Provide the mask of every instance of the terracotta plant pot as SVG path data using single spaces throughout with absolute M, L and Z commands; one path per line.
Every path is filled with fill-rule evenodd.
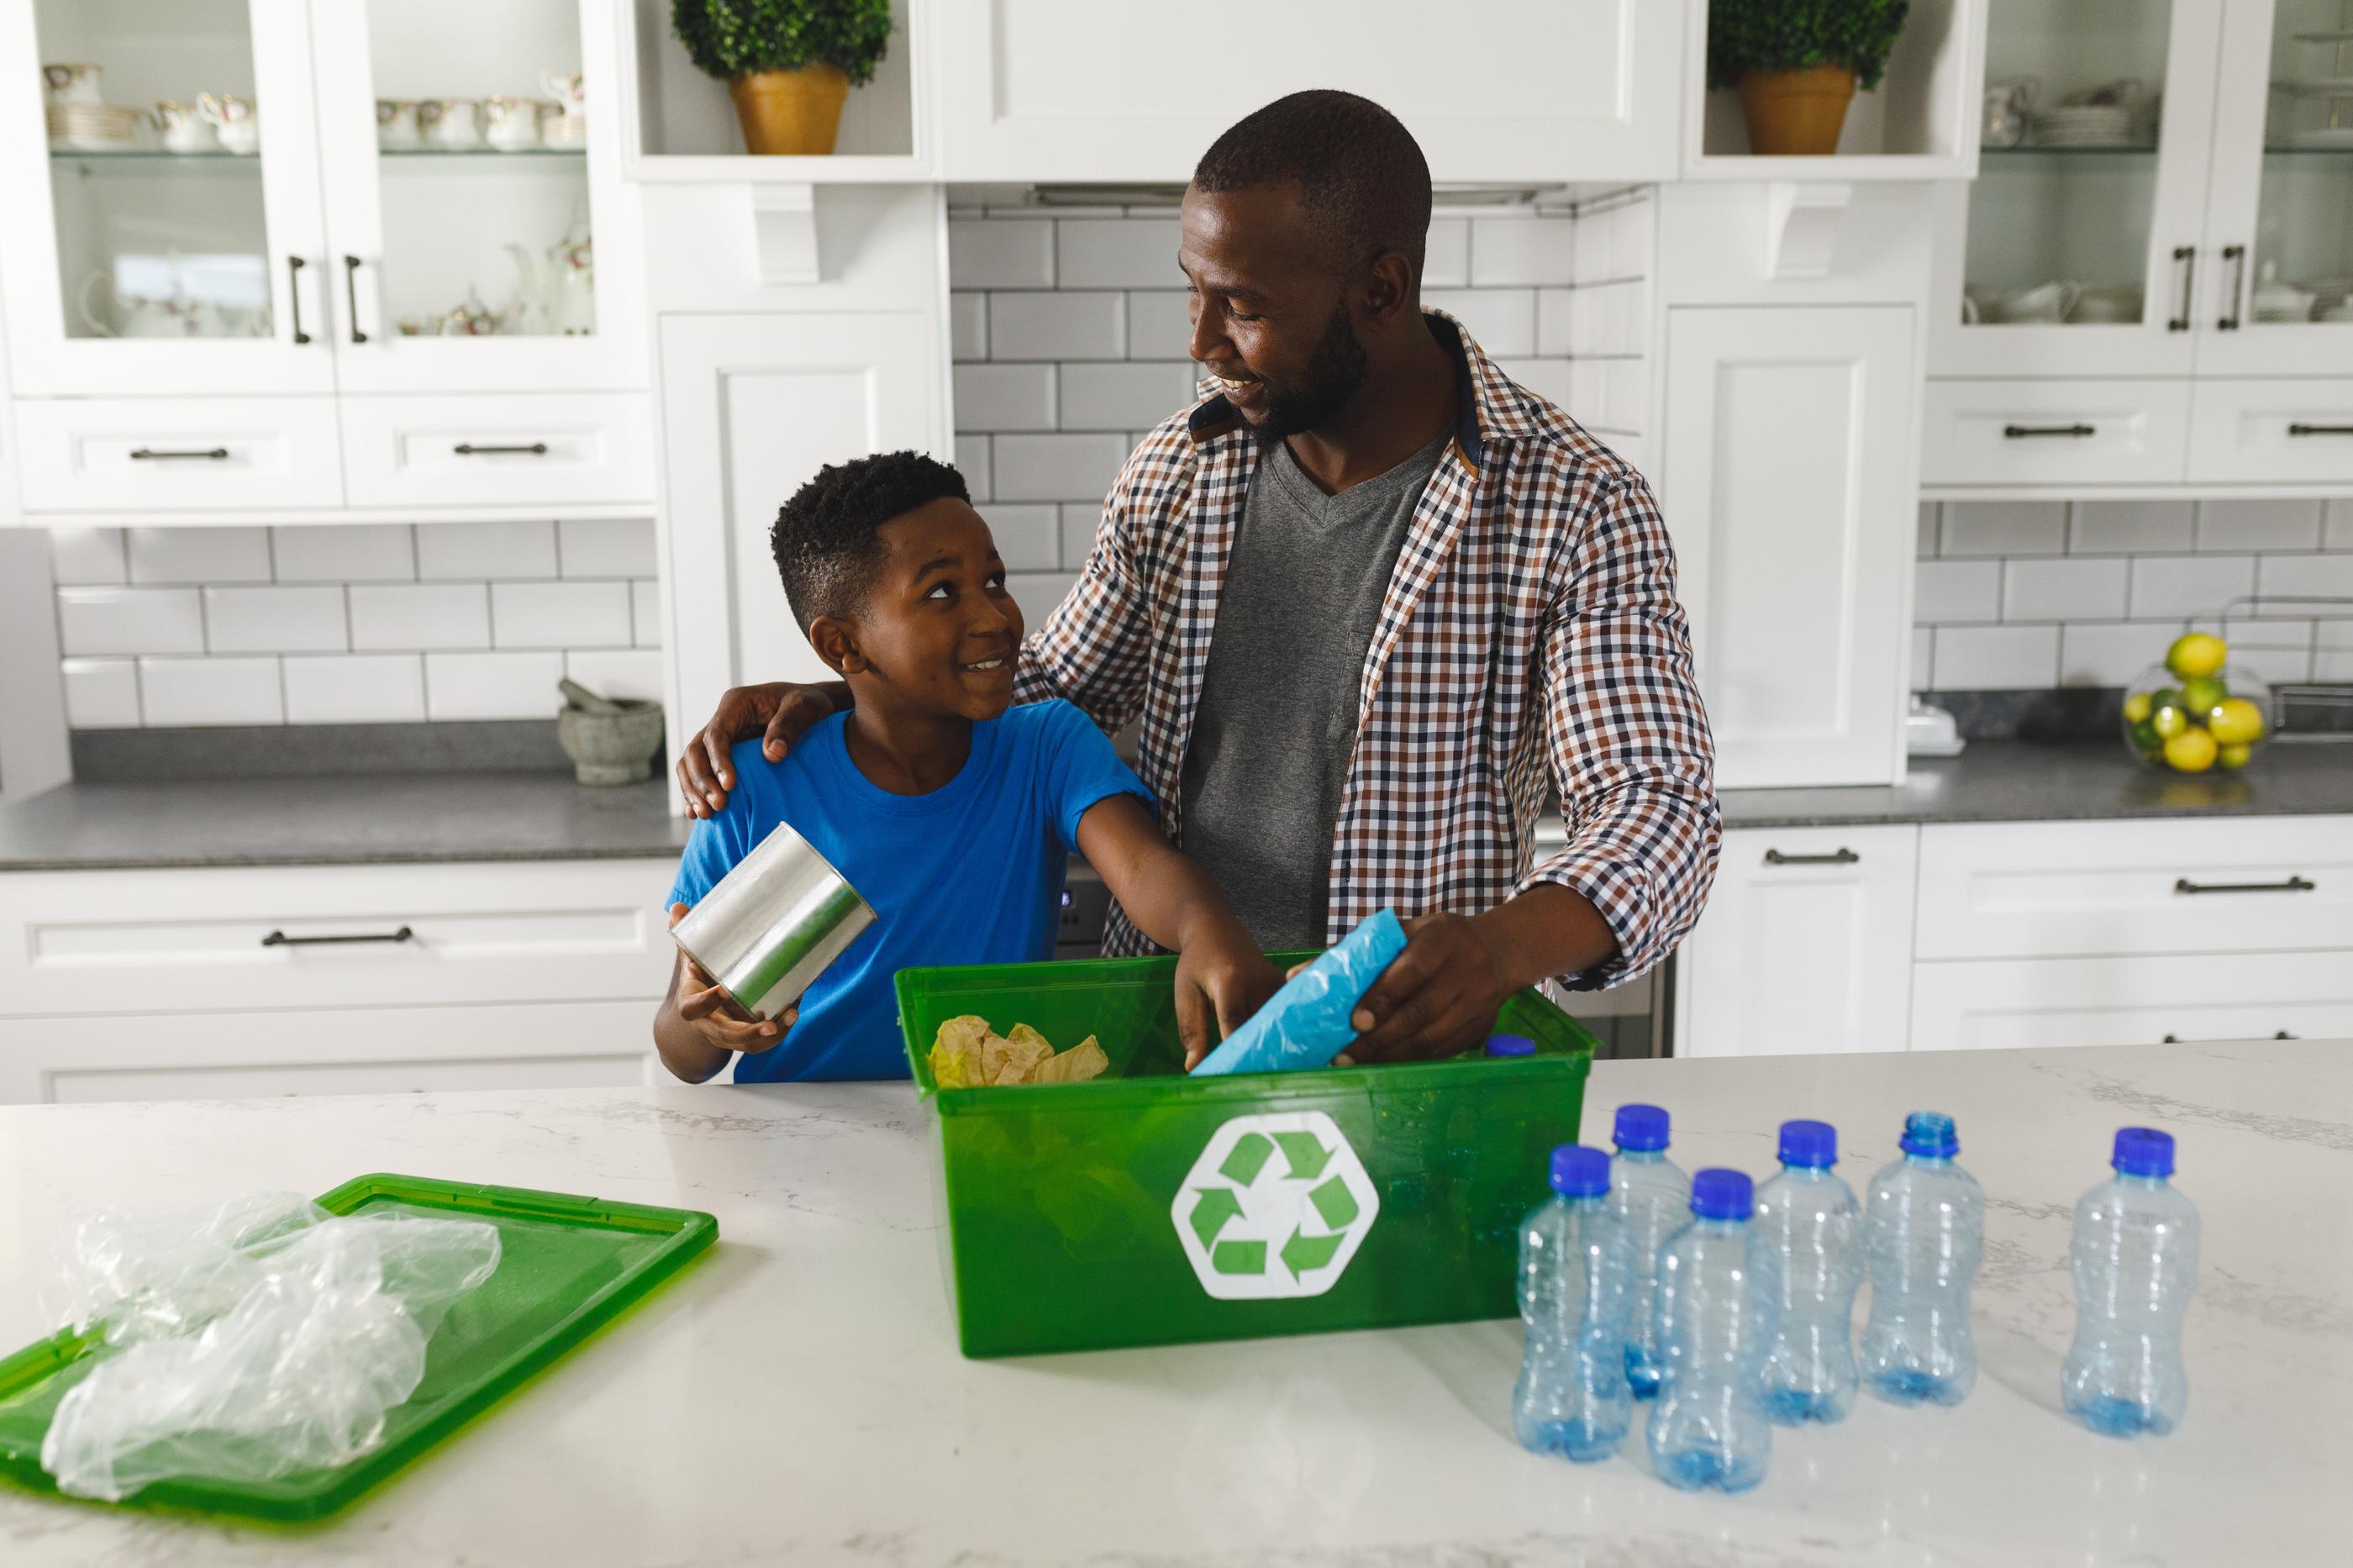
M 1788 71 L 1750 73 L 1740 79 L 1737 90 L 1748 131 L 1751 153 L 1759 155 L 1829 155 L 1835 153 L 1856 84 L 1855 73 L 1843 68 L 1825 65 Z
M 846 73 L 838 68 L 819 67 L 752 73 L 730 79 L 730 92 L 736 108 L 748 151 L 756 155 L 827 155 L 832 153 L 849 83 Z

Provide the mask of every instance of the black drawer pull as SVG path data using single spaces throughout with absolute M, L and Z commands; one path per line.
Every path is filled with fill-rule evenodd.
M 2276 882 L 2200 883 L 2186 878 L 2178 879 L 2173 890 L 2178 894 L 2304 892 L 2316 890 L 2316 884 L 2298 875 L 2293 875 L 2284 880 Z
M 2030 426 L 2009 424 L 2004 426 L 2003 435 L 2006 439 L 2018 439 L 2040 437 L 2061 437 L 2084 438 L 2096 435 L 2096 427 L 2089 424 L 2076 423 L 2064 426 Z
M 2217 330 L 2236 331 L 2241 326 L 2241 300 L 2244 293 L 2247 252 L 2244 246 L 2233 245 L 2223 248 L 2221 255 L 2234 265 L 2233 278 L 2229 295 L 2227 312 L 2216 321 Z
M 2282 1029 L 2277 1031 L 2270 1037 L 2276 1041 L 2292 1041 L 2300 1037 L 2287 1030 Z M 2168 1033 L 2162 1037 L 2162 1043 L 2184 1043 L 2180 1037 Z M 2211 1043 L 2209 1042 L 2188 1042 L 2191 1043 Z
M 347 307 L 349 317 L 350 340 L 354 344 L 365 344 L 369 340 L 368 335 L 359 327 L 356 291 L 356 277 L 363 261 L 356 256 L 346 254 L 343 258 L 346 275 Z
M 289 298 L 291 318 L 291 339 L 296 345 L 304 345 L 313 341 L 302 325 L 301 293 L 301 272 L 307 264 L 302 257 L 290 255 L 287 258 L 289 276 Z
M 395 931 L 343 935 L 311 936 L 290 936 L 281 930 L 274 930 L 261 939 L 260 943 L 263 947 L 380 942 L 406 942 L 413 939 L 414 933 L 410 926 L 403 925 Z
M 218 447 L 204 449 L 155 449 L 142 447 L 130 451 L 129 458 L 132 460 L 227 460 L 230 455 L 228 448 Z
M 459 456 L 512 454 L 542 456 L 548 454 L 549 448 L 545 442 L 536 442 L 524 445 L 479 445 L 469 443 L 459 443 L 452 450 Z
M 2190 314 L 2193 307 L 2195 251 L 2193 247 L 2175 247 L 2172 257 L 2180 278 L 2179 303 L 2177 311 L 2168 321 L 2168 331 L 2186 331 L 2191 326 Z
M 1768 847 L 1763 858 L 1767 865 L 1779 866 L 1820 865 L 1842 865 L 1859 862 L 1861 856 L 1850 848 L 1842 847 L 1833 852 L 1814 854 L 1788 854 Z
M 2318 436 L 2353 436 L 2353 425 L 2319 425 L 2298 422 L 2290 424 L 2287 427 L 2287 434 L 2294 438 Z

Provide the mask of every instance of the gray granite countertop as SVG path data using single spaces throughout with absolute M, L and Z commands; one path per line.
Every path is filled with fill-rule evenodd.
M 667 815 L 667 779 L 616 788 L 582 788 L 566 773 L 479 773 L 69 784 L 0 809 L 0 871 L 16 870 L 675 857 L 685 841 L 689 822 Z

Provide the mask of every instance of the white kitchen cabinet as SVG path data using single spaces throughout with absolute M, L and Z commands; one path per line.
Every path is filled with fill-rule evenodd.
M 2187 460 L 2189 479 L 2201 481 L 2353 485 L 2353 379 L 2229 379 L 2200 377 L 2194 389 Z M 2353 344 L 2347 345 L 2344 364 L 2353 367 Z
M 2177 483 L 2184 478 L 2193 394 L 2189 381 L 2160 379 L 2015 379 L 1931 380 L 1925 386 L 1921 480 L 1930 486 L 2153 485 Z
M 216 510 L 246 514 L 284 509 L 332 509 L 341 506 L 345 492 L 341 445 L 333 398 L 292 396 L 206 399 L 187 397 L 28 399 L 18 403 L 15 413 L 26 444 L 21 481 L 26 511 L 38 515 L 110 514 L 154 510 L 191 512 Z
M 1911 1049 L 1929 1050 L 2143 1044 L 2168 1041 L 2346 1037 L 2353 1033 L 2353 952 L 2206 953 L 2166 956 L 1927 963 L 1917 965 L 1913 987 Z
M 1737 829 L 1726 832 L 1709 905 L 1677 954 L 1675 1051 L 1680 1056 L 1741 1056 L 1902 1050 L 1906 1047 L 1917 827 L 1904 825 L 1790 829 Z
M 942 177 L 951 181 L 1185 182 L 1214 138 L 1247 112 L 1310 85 L 1357 91 L 1389 108 L 1415 132 L 1437 180 L 1468 182 L 1649 181 L 1673 177 L 1679 164 L 1683 31 L 1697 8 L 1676 0 L 1461 0 L 1439 12 L 1409 0 L 1315 0 L 1255 8 L 1247 17 L 1185 17 L 1147 6 L 1106 6 L 1094 0 L 955 0 L 932 11 Z
M 633 502 L 649 508 L 655 489 L 650 397 L 644 394 L 578 393 L 528 395 L 345 397 L 338 400 L 349 492 L 374 506 L 614 504 Z
M 768 535 L 781 504 L 823 465 L 902 447 L 944 455 L 952 449 L 941 318 L 935 313 L 846 310 L 822 314 L 664 317 L 659 327 L 668 579 L 697 588 L 676 606 L 668 632 L 677 685 L 670 700 L 672 755 L 683 742 L 680 716 L 707 713 L 724 688 L 746 680 L 831 679 L 797 629 L 774 563 Z
M 1916 523 L 1913 459 L 1917 416 L 1914 312 L 1906 306 L 1680 309 L 1668 310 L 1662 497 L 1680 561 L 1682 600 L 1691 610 L 1699 677 L 1716 741 L 1718 782 L 1723 787 L 1888 783 L 1900 776 L 1910 573 Z

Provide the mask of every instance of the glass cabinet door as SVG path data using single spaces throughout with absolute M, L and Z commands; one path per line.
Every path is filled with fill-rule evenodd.
M 603 334 L 598 279 L 611 161 L 600 84 L 583 60 L 604 58 L 583 17 L 609 15 L 575 0 L 350 0 L 314 7 L 330 227 L 344 390 L 557 390 L 597 383 Z
M 30 47 L 38 61 L 5 90 L 38 92 L 38 116 L 15 115 L 10 131 L 37 123 L 42 138 L 28 147 L 12 133 L 9 160 L 28 176 L 16 189 L 41 193 L 5 226 L 13 235 L 5 253 L 22 391 L 39 393 L 293 392 L 332 387 L 332 362 L 321 313 L 318 264 L 323 259 L 304 7 L 300 0 L 33 0 L 28 26 L 12 27 L 7 55 Z
M 1990 0 L 1979 174 L 1967 194 L 1966 235 L 1958 237 L 1962 269 L 1958 331 L 1943 334 L 1967 360 L 1945 373 L 2118 374 L 2187 372 L 2193 357 L 2190 314 L 2200 245 L 2219 0 Z

